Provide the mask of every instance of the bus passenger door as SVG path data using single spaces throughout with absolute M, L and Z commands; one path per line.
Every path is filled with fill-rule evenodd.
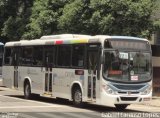
M 19 57 L 19 51 L 17 47 L 15 47 L 14 49 L 13 47 L 12 54 L 12 60 L 13 58 L 12 62 L 14 67 L 14 73 L 13 86 L 14 88 L 18 88 L 18 65 L 19 59 L 18 61 Z
M 45 87 L 44 88 L 45 92 L 44 90 L 45 94 L 47 94 L 52 95 L 52 68 L 48 67 L 45 67 Z
M 88 93 L 87 97 L 88 95 L 88 100 L 94 101 L 95 102 L 97 98 L 98 96 L 99 98 L 99 93 L 101 92 L 96 92 L 99 90 L 100 80 L 98 78 L 98 73 L 99 69 L 98 71 L 99 57 L 99 45 L 89 45 L 88 50 L 88 92 L 86 93 Z
M 53 85 L 53 80 L 52 71 L 54 59 L 54 48 L 52 47 L 45 47 L 45 53 L 44 51 L 45 59 L 45 74 L 44 89 L 44 93 L 48 95 L 52 95 Z

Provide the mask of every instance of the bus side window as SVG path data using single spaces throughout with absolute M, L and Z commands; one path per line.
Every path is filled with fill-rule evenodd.
M 33 65 L 36 66 L 42 66 L 43 62 L 43 47 L 41 46 L 36 46 L 35 48 L 34 46 L 33 55 Z
M 69 45 L 61 45 L 59 46 L 58 47 L 58 54 L 57 59 L 58 57 L 57 62 L 57 66 L 70 67 L 71 65 L 71 46 Z
M 54 62 L 55 56 L 55 48 L 52 46 L 46 46 L 44 49 L 44 65 L 48 67 L 53 67 L 55 64 L 55 60 Z
M 4 63 L 6 65 L 11 65 L 12 63 L 12 53 L 11 48 L 7 48 L 6 46 L 5 50 Z
M 33 52 L 33 48 L 31 47 L 24 47 L 22 52 L 21 59 L 21 64 L 24 65 L 32 65 L 33 63 L 33 56 L 32 58 Z
M 84 63 L 85 51 L 84 53 L 85 49 L 84 51 L 85 47 L 84 45 L 75 45 L 77 46 L 73 46 L 73 50 L 72 59 L 72 66 L 75 67 L 84 67 Z

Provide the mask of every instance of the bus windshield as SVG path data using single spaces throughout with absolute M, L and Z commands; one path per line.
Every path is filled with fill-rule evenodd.
M 110 80 L 116 81 L 129 82 L 139 82 L 146 81 L 151 79 L 151 53 L 149 52 L 131 52 L 115 50 L 111 50 L 113 51 L 105 51 L 104 54 L 103 75 L 105 79 Z

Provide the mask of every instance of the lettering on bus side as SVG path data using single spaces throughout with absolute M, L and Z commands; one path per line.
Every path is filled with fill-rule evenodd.
M 65 77 L 75 78 L 75 73 L 73 72 L 65 72 Z
M 27 69 L 27 73 L 30 74 L 34 75 L 38 75 L 37 71 L 33 69 Z

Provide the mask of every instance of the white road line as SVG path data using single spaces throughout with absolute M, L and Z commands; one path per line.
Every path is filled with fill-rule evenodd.
M 90 112 L 91 115 L 99 117 L 101 116 L 101 112 Z M 88 112 L 83 112 L 83 114 L 86 114 Z
M 69 115 L 70 117 L 81 118 L 90 118 L 90 117 L 83 115 L 79 113 L 70 113 L 64 112 L 63 114 Z
M 36 114 L 47 116 L 45 117 L 58 118 L 64 118 L 66 117 L 55 115 L 56 114 L 44 113 L 38 113 Z
M 20 108 L 49 108 L 60 107 L 64 107 L 62 106 L 3 106 L 5 107 L 0 107 L 0 109 L 11 109 L 15 108 L 14 109 L 18 108 L 22 109 Z
M 50 106 L 53 106 L 53 103 L 44 103 L 42 100 L 42 102 L 30 100 L 27 100 L 19 98 L 12 97 L 1 95 L 0 94 L 0 98 L 1 96 L 4 97 L 8 98 L 22 101 L 27 102 L 37 103 Z M 63 105 L 58 105 L 61 106 L 65 106 Z
M 19 115 L 18 116 L 18 117 L 23 116 L 21 117 L 30 118 L 37 118 L 39 117 L 35 117 L 30 115 L 25 114 L 21 114 Z

